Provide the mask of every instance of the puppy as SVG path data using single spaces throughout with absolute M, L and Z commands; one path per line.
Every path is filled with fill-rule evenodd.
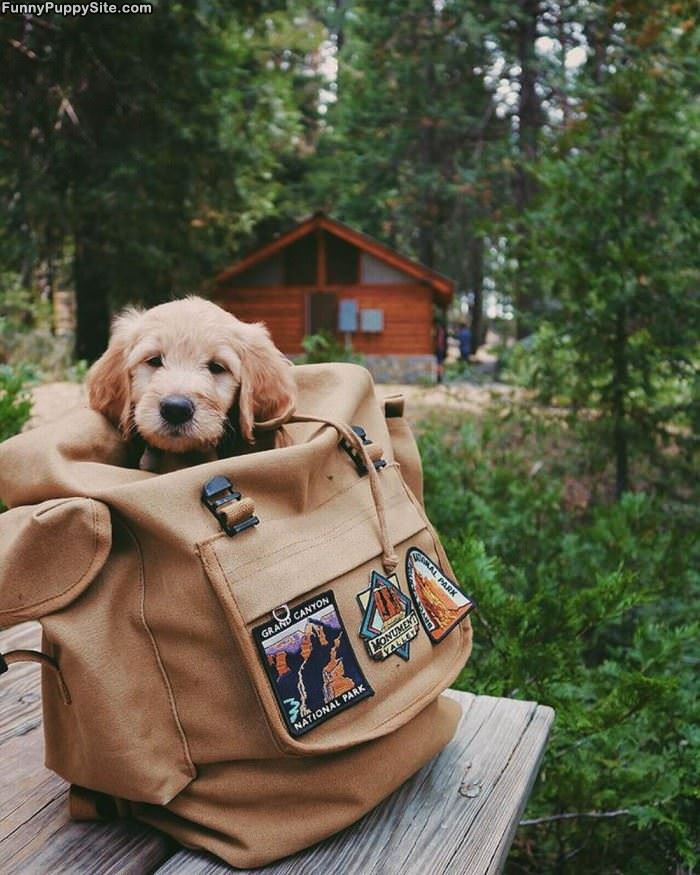
M 244 323 L 213 303 L 195 296 L 143 310 L 130 307 L 115 319 L 108 349 L 89 371 L 87 384 L 89 405 L 111 420 L 140 453 L 139 468 L 161 473 L 249 450 L 256 441 L 255 424 L 282 417 L 293 409 L 296 395 L 290 364 L 273 344 L 263 323 Z M 277 445 L 287 442 L 283 432 L 277 432 Z

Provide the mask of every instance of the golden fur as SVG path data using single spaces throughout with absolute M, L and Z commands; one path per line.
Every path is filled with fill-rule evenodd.
M 88 373 L 88 397 L 90 406 L 105 415 L 128 437 L 140 436 L 147 446 L 168 454 L 199 454 L 203 458 L 216 458 L 216 449 L 226 437 L 230 415 L 236 415 L 240 437 L 250 445 L 255 441 L 254 423 L 276 418 L 294 404 L 295 388 L 289 364 L 273 344 L 263 323 L 244 323 L 213 303 L 197 297 L 190 297 L 144 310 L 129 308 L 115 319 L 108 348 Z M 162 417 L 162 402 L 174 396 L 189 400 L 193 408 L 191 418 L 182 424 L 171 424 Z

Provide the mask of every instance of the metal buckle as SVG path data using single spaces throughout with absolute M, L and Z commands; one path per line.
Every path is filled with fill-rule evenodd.
M 344 438 L 339 442 L 341 447 L 350 457 L 354 463 L 360 475 L 364 475 L 368 472 L 363 458 L 351 444 Z M 355 425 L 351 425 L 352 430 L 359 436 L 364 446 L 369 445 L 373 443 L 367 436 L 365 429 L 361 426 Z M 386 461 L 382 458 L 377 460 L 373 463 L 376 471 L 386 466 Z
M 224 513 L 219 509 L 233 501 L 240 501 L 242 496 L 240 492 L 236 491 L 227 477 L 217 476 L 204 483 L 201 496 L 203 502 L 217 520 L 225 533 L 231 537 L 253 526 L 257 525 L 260 521 L 257 516 L 251 515 L 236 523 L 229 523 Z

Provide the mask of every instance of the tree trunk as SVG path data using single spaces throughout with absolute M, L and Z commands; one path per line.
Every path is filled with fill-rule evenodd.
M 629 489 L 628 454 L 628 445 L 626 425 L 626 415 L 625 394 L 628 376 L 627 369 L 627 321 L 626 306 L 623 302 L 619 307 L 616 315 L 613 372 L 613 440 L 616 470 L 616 495 L 618 499 Z
M 522 217 L 532 202 L 535 191 L 535 183 L 528 166 L 537 158 L 537 144 L 541 121 L 540 102 L 536 91 L 537 71 L 535 44 L 539 11 L 539 0 L 519 0 L 519 10 L 517 32 L 517 52 L 520 69 L 519 81 L 520 87 L 518 111 L 518 147 L 519 157 L 515 177 L 515 205 L 518 216 Z M 527 257 L 528 245 L 524 221 L 517 221 L 518 242 L 515 248 L 517 268 L 515 304 L 517 311 L 517 335 L 520 339 L 531 332 L 523 315 L 531 312 L 534 301 L 533 278 L 530 273 Z
M 340 53 L 344 45 L 345 41 L 344 23 L 346 11 L 347 0 L 335 0 L 335 25 L 336 47 L 337 53 Z
M 484 273 L 483 269 L 484 251 L 484 238 L 479 236 L 472 236 L 470 243 L 470 285 L 473 296 L 471 327 L 471 353 L 475 354 L 484 342 L 483 295 L 483 283 Z
M 432 181 L 429 181 L 425 191 L 423 192 L 424 206 L 419 216 L 418 256 L 420 261 L 429 268 L 435 268 L 435 241 L 434 224 L 436 220 L 436 208 L 435 193 Z M 423 70 L 424 84 L 422 93 L 430 95 L 435 94 L 435 68 L 432 53 L 433 19 L 435 12 L 432 0 L 427 1 L 424 12 L 426 20 L 430 22 L 429 34 L 420 34 L 421 23 L 417 19 L 415 36 L 416 50 L 423 53 Z M 419 139 L 421 166 L 424 171 L 431 171 L 435 168 L 436 160 L 434 117 L 429 106 L 420 104 L 421 125 Z M 421 43 L 427 36 L 431 37 L 426 46 L 421 47 Z
M 74 280 L 76 303 L 76 334 L 75 351 L 77 359 L 84 359 L 91 363 L 98 358 L 107 347 L 109 337 L 110 311 L 107 288 L 105 283 L 102 253 L 99 243 L 89 232 L 75 234 Z

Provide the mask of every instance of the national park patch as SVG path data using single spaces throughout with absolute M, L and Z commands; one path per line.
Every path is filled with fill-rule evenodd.
M 313 597 L 291 608 L 286 619 L 273 618 L 252 630 L 265 668 L 289 732 L 297 738 L 333 716 L 374 694 L 358 664 L 339 613 L 333 592 L 329 591 Z
M 409 548 L 406 559 L 406 574 L 408 585 L 422 623 L 432 643 L 436 644 L 443 640 L 468 614 L 473 607 L 473 603 L 465 596 L 456 584 L 444 575 L 434 562 L 418 548 Z
M 369 588 L 358 594 L 357 599 L 363 614 L 359 635 L 364 639 L 370 657 L 376 660 L 383 660 L 394 654 L 408 661 L 410 654 L 410 641 L 417 636 L 419 629 L 418 618 L 411 601 L 401 590 L 397 576 L 386 577 L 372 570 Z

